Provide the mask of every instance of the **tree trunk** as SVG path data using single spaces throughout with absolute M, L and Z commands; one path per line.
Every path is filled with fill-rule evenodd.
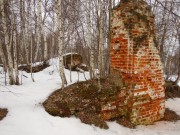
M 21 35 L 22 39 L 20 43 L 21 43 L 21 46 L 23 46 L 25 51 L 24 56 L 23 56 L 25 59 L 26 64 L 29 65 L 29 53 L 27 52 L 29 52 L 28 48 L 27 39 L 27 34 L 25 28 L 25 1 L 24 0 L 20 0 L 20 8 L 21 22 Z M 21 51 L 24 52 L 23 49 L 23 47 Z
M 7 66 L 4 53 L 2 47 L 2 42 L 0 37 L 0 55 L 3 66 L 3 67 L 5 74 L 5 85 L 7 85 L 6 78 Z M 1 5 L 0 4 L 0 6 L 1 6 Z
M 14 61 L 15 75 L 15 84 L 18 85 L 19 85 L 19 78 L 18 63 L 17 48 L 17 40 L 16 35 L 17 37 L 16 32 L 16 19 L 15 18 L 13 9 L 14 5 L 13 1 L 10 1 L 11 5 L 10 8 L 12 13 L 11 18 L 12 16 L 11 20 L 12 32 L 13 36 L 12 41 L 13 39 L 13 47 Z
M 45 22 L 46 15 L 47 9 L 47 1 L 45 1 L 44 10 L 44 17 L 42 21 L 43 26 L 42 27 L 43 31 L 41 32 L 43 32 L 43 36 L 44 48 L 44 62 L 47 63 L 48 57 L 48 51 L 47 38 L 47 34 Z
M 38 7 L 36 8 L 38 8 L 37 23 L 37 43 L 35 55 L 34 61 L 36 62 L 38 59 L 37 60 L 38 56 L 38 53 L 41 52 L 40 45 L 41 47 L 41 36 L 42 32 L 41 31 L 42 29 L 41 24 L 42 26 L 41 22 L 42 24 L 41 13 L 41 0 L 38 0 Z
M 178 71 L 178 76 L 175 82 L 177 84 L 177 86 L 180 81 L 180 56 L 179 56 L 179 60 Z M 177 30 L 178 37 L 179 49 L 180 47 L 180 35 L 179 26 Z M 179 50 L 179 55 L 180 55 L 180 48 Z
M 0 40 L 0 57 L 4 68 L 5 64 L 5 56 L 3 51 L 1 37 Z
M 3 43 L 0 37 L 0 56 L 3 66 L 5 73 L 7 71 L 6 66 L 6 62 L 4 53 L 2 45 L 3 45 Z M 2 0 L 0 0 L 0 11 L 4 10 L 3 9 L 3 5 Z
M 5 74 L 5 85 L 7 85 L 6 77 L 7 69 L 7 64 L 5 54 L 3 50 L 2 44 L 3 46 L 3 40 L 2 42 L 0 37 L 0 55 L 2 62 Z M 4 9 L 4 5 L 3 0 L 0 0 L 0 10 L 2 13 Z M 2 19 L 3 19 L 3 18 L 2 17 Z M 4 33 L 3 32 L 3 34 L 4 34 Z
M 11 46 L 9 37 L 7 29 L 7 26 L 5 14 L 5 10 L 4 6 L 5 4 L 3 0 L 1 0 L 1 4 L 2 2 L 1 6 L 2 12 L 1 11 L 2 15 L 2 23 L 4 35 L 5 40 L 5 44 L 7 51 L 8 64 L 9 76 L 9 84 L 12 85 L 15 83 L 13 71 L 13 63 L 11 53 Z
M 109 16 L 108 20 L 109 18 L 108 22 L 109 20 L 109 26 L 108 35 L 108 39 L 107 43 L 108 41 L 107 45 L 108 53 L 107 58 L 108 56 L 108 62 L 107 67 L 108 65 L 107 70 L 107 74 L 110 74 L 110 49 L 111 35 L 111 22 L 112 10 L 111 12 L 112 6 L 112 0 L 109 0 L 109 8 L 108 6 L 109 10 L 108 8 L 109 12 Z
M 31 38 L 31 27 L 30 23 L 31 17 L 31 0 L 28 0 L 27 7 L 27 27 L 26 42 L 26 51 L 31 53 L 32 53 L 31 50 L 29 51 L 28 48 L 30 46 Z M 29 65 L 30 64 L 29 61 L 29 53 L 25 53 L 27 54 L 27 64 Z
M 32 51 L 33 53 L 32 49 L 33 39 L 32 34 L 31 32 L 31 37 L 30 48 L 31 52 L 30 59 L 31 65 L 30 66 L 31 78 L 33 82 L 35 82 L 34 77 L 32 71 L 32 65 L 33 61 L 32 56 Z
M 112 2 L 113 6 L 114 8 L 116 4 L 115 0 L 113 0 L 113 4 Z
M 100 0 L 100 35 L 99 39 L 100 37 L 99 41 L 99 45 L 98 60 L 98 66 L 100 77 L 104 76 L 104 75 L 103 71 L 104 73 L 103 68 L 102 65 L 103 67 L 102 61 L 103 63 L 103 58 L 104 44 L 104 11 L 105 13 L 104 6 L 104 1 L 102 0 Z
M 55 48 L 55 32 L 54 34 L 55 30 L 55 18 L 54 11 L 55 13 L 55 8 L 52 9 L 54 9 L 52 15 L 53 13 L 52 20 L 53 24 L 52 25 L 52 41 L 51 45 L 52 43 L 51 52 L 51 58 L 53 58 L 55 54 L 53 53 L 55 53 L 54 49 L 55 50 L 54 46 Z
M 61 15 L 61 0 L 56 1 L 58 2 L 57 7 L 57 16 L 58 30 L 58 44 L 59 50 L 58 48 L 59 52 L 58 51 L 59 55 L 59 67 L 60 75 L 62 82 L 62 89 L 63 89 L 65 84 L 67 84 L 67 83 L 64 72 L 63 58 L 62 51 L 63 44 L 62 43 L 62 39 L 61 24 L 61 20 L 62 22 Z
M 94 77 L 94 51 L 93 44 L 91 42 L 91 36 L 92 38 L 91 33 L 91 4 L 90 6 L 91 2 L 92 1 L 88 0 L 87 5 L 87 25 L 88 35 L 87 42 L 88 46 L 90 49 L 90 78 L 93 79 Z
M 45 24 L 43 27 L 43 33 L 44 47 L 44 61 L 47 62 L 48 58 L 48 54 L 47 41 L 47 36 L 45 28 Z
M 5 73 L 6 71 L 6 62 L 4 53 L 2 45 L 3 45 L 3 43 L 0 37 L 0 56 L 4 69 Z M 2 13 L 3 10 L 3 5 L 4 7 L 3 3 L 3 0 L 0 0 L 0 10 Z

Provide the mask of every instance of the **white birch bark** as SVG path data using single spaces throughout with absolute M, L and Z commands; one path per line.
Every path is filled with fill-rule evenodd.
M 109 14 L 109 19 L 108 17 L 109 21 L 108 19 L 109 23 L 108 25 L 109 25 L 108 37 L 107 41 L 108 39 L 107 43 L 108 41 L 107 45 L 108 51 L 108 56 L 107 54 L 108 58 L 107 69 L 107 75 L 111 74 L 110 73 L 110 49 L 111 35 L 111 23 L 112 9 L 111 11 L 112 7 L 112 0 L 109 0 L 109 8 L 108 6 Z
M 45 24 L 43 27 L 43 33 L 44 47 L 44 61 L 46 62 L 48 59 L 48 54 L 47 41 L 47 36 L 45 28 Z
M 5 13 L 4 4 L 5 4 L 3 0 L 1 0 L 1 4 L 2 2 L 1 6 L 2 12 L 1 11 L 2 15 L 2 23 L 4 35 L 5 40 L 5 44 L 7 51 L 8 64 L 9 76 L 9 84 L 12 85 L 15 83 L 13 71 L 13 63 L 11 53 L 11 47 L 10 40 L 8 34 L 6 22 Z
M 113 0 L 113 7 L 115 7 L 116 3 L 115 1 L 117 0 Z
M 28 31 L 26 31 L 25 17 L 25 0 L 23 0 L 23 28 L 24 36 L 23 40 L 25 49 L 25 52 L 26 64 L 29 65 L 29 40 L 28 42 L 29 38 Z M 30 12 L 29 10 L 28 12 Z M 28 17 L 27 19 L 29 19 Z
M 37 61 L 38 55 L 38 54 L 41 50 L 40 51 L 41 39 L 41 35 L 42 31 L 41 33 L 42 27 L 41 28 L 42 23 L 41 25 L 42 21 L 41 16 L 41 0 L 38 0 L 38 7 L 36 8 L 38 8 L 37 23 L 37 45 L 36 49 L 35 56 L 34 60 Z
M 91 9 L 91 4 L 90 6 L 91 3 L 90 2 L 92 1 L 88 0 L 87 5 L 87 27 L 88 33 L 87 42 L 88 46 L 90 49 L 90 78 L 93 79 L 94 77 L 94 51 L 93 44 L 91 42 L 91 36 L 92 38 L 91 33 L 91 11 L 90 13 Z
M 35 17 L 34 21 L 35 25 L 34 24 L 35 28 L 34 39 L 36 46 L 37 46 L 37 28 L 38 30 L 37 26 L 38 28 L 37 24 L 38 26 L 37 21 L 36 7 L 36 0 L 33 0 L 33 9 L 34 19 Z M 32 54 L 33 59 L 32 57 L 32 63 L 36 61 L 35 60 L 36 55 L 35 57 L 36 53 L 34 53 L 34 57 Z M 37 47 L 36 47 L 36 48 L 37 48 Z
M 31 0 L 28 0 L 27 3 L 27 43 L 29 47 L 31 40 L 31 27 L 30 23 L 31 19 Z M 29 52 L 30 52 L 30 51 L 29 50 Z M 32 53 L 32 52 L 31 51 L 31 53 Z M 29 58 L 28 57 L 28 59 L 29 59 Z M 31 59 L 31 58 L 30 57 L 30 59 Z
M 0 37 L 0 56 L 3 66 L 5 73 L 6 71 L 6 64 L 4 52 L 2 46 L 2 42 Z
M 53 24 L 52 25 L 52 43 L 51 54 L 51 58 L 53 58 L 54 54 L 55 50 L 54 52 L 55 42 L 55 38 L 54 37 L 55 33 L 54 35 L 55 31 L 55 18 L 54 11 L 55 13 L 55 8 L 53 8 L 54 10 L 52 14 L 53 14 L 52 19 Z
M 22 4 L 22 0 L 20 0 L 19 9 L 20 7 L 20 13 L 19 11 L 20 17 L 20 42 L 19 40 L 20 46 L 19 45 L 20 51 L 21 52 L 20 55 L 20 63 L 23 63 L 24 62 L 24 58 L 23 54 L 24 56 L 24 52 L 23 49 L 24 51 L 23 46 L 24 46 L 23 42 L 24 40 L 23 41 L 24 37 L 23 33 L 24 35 L 23 28 L 23 16 L 22 11 L 23 13 L 22 9 L 23 11 L 22 7 L 23 8 Z
M 16 32 L 16 22 L 13 9 L 14 5 L 13 1 L 14 0 L 10 1 L 10 6 L 11 4 L 10 8 L 12 13 L 11 18 L 11 22 L 13 37 L 13 51 L 14 57 L 13 55 L 14 61 L 15 75 L 15 84 L 18 85 L 19 85 L 19 78 L 18 63 L 17 49 L 17 45 Z
M 32 57 L 33 59 L 32 54 L 33 56 L 32 52 L 33 48 L 32 50 L 33 37 L 32 39 L 32 32 L 31 35 L 30 48 L 31 52 L 30 56 L 30 60 L 31 64 L 30 66 L 31 78 L 33 82 L 35 82 L 34 77 L 32 71 L 32 65 L 33 61 Z
M 6 77 L 7 67 L 7 63 L 5 57 L 4 50 L 3 52 L 2 44 L 4 42 L 2 42 L 0 37 L 0 55 L 2 62 L 5 74 L 5 85 L 7 85 Z M 0 0 L 0 11 L 3 12 L 3 7 L 4 5 L 3 0 Z
M 43 35 L 44 49 L 44 62 L 47 63 L 48 57 L 48 51 L 47 38 L 47 33 L 45 23 L 45 18 L 47 10 L 47 3 L 46 5 L 45 3 L 44 10 L 44 18 L 42 22 L 43 24 L 42 29 Z M 46 1 L 44 2 L 46 3 Z
M 0 40 L 0 56 L 4 69 L 5 73 L 6 71 L 6 64 L 5 57 L 2 45 L 3 44 L 1 40 L 1 37 Z M 3 9 L 3 2 L 4 1 L 0 0 L 0 10 L 2 13 Z
M 99 26 L 103 28 L 101 28 L 102 30 L 102 35 L 101 33 L 102 37 L 100 36 L 101 41 L 102 39 L 101 44 L 102 44 L 101 48 L 102 58 L 101 57 L 102 61 L 102 77 L 105 77 L 105 72 L 106 66 L 105 68 L 106 63 L 105 65 L 106 61 L 106 55 L 105 48 L 105 44 L 107 44 L 105 36 L 105 28 L 104 30 L 105 26 L 104 28 L 106 20 L 105 19 L 106 14 L 105 7 L 105 3 L 103 0 L 102 7 L 103 5 L 102 12 L 102 16 L 100 24 L 101 22 L 101 26 Z
M 16 30 L 14 26 L 13 37 L 13 48 L 14 56 L 14 60 L 15 74 L 15 84 L 18 85 L 19 85 L 19 76 L 18 66 L 18 62 L 17 58 L 18 60 L 17 53 L 17 43 L 16 34 Z
M 56 1 L 58 2 L 57 5 L 57 16 L 58 30 L 58 44 L 59 50 L 58 48 L 59 58 L 59 67 L 60 75 L 62 82 L 62 89 L 63 89 L 65 84 L 67 84 L 67 83 L 64 72 L 63 58 L 62 51 L 63 44 L 62 43 L 62 39 L 61 24 L 61 20 L 62 22 L 61 17 L 61 0 Z
M 103 15 L 104 10 L 104 6 L 103 2 L 105 1 L 101 0 L 100 1 L 100 31 L 99 40 L 99 44 L 98 59 L 98 66 L 100 77 L 104 76 L 103 75 L 102 66 L 103 53 L 104 39 L 104 24 L 103 26 L 104 22 L 104 13 Z
M 72 41 L 74 37 L 73 36 L 73 25 L 72 20 L 71 20 L 74 15 L 73 11 L 74 12 L 72 9 L 73 8 L 69 6 L 67 10 L 68 10 L 68 14 L 70 19 L 68 20 L 69 28 L 68 26 L 68 31 L 67 36 L 68 34 L 68 40 L 67 38 L 68 41 L 66 42 L 69 42 L 71 55 L 70 71 L 70 82 L 72 82 L 72 64 L 73 66 L 72 59 L 72 49 L 73 41 Z M 69 2 L 70 4 L 70 1 Z
M 3 67 L 5 74 L 5 85 L 7 85 L 6 77 L 7 67 L 7 66 L 4 53 L 3 51 L 1 37 L 0 40 L 0 55 L 3 66 Z M 0 6 L 1 6 L 1 5 L 0 4 Z
M 21 19 L 21 34 L 22 40 L 21 41 L 21 45 L 24 49 L 25 50 L 24 54 L 25 60 L 27 65 L 29 65 L 29 53 L 27 41 L 27 33 L 25 29 L 25 0 L 21 0 L 20 3 L 20 7 L 21 11 L 20 9 Z
M 70 47 L 71 47 L 70 51 L 71 53 L 71 58 L 70 71 L 70 82 L 72 82 L 72 69 L 71 68 L 73 64 L 72 65 L 72 39 L 73 35 L 72 30 L 72 23 L 69 19 L 68 23 L 69 21 L 68 35 L 69 39 L 68 37 Z M 70 17 L 71 19 L 71 14 Z
M 32 36 L 31 23 L 30 24 L 31 20 L 31 0 L 28 0 L 27 3 L 27 36 L 28 34 L 27 38 L 28 44 L 30 47 L 30 52 L 29 50 L 30 54 L 30 63 L 29 67 L 30 65 L 31 78 L 33 82 L 35 81 L 33 76 L 32 69 L 33 60 L 32 57 L 33 59 L 32 55 L 33 57 L 32 53 L 33 55 L 32 44 L 32 39 L 33 41 Z
M 177 86 L 179 84 L 180 80 L 180 64 L 179 62 L 178 69 L 179 67 L 178 73 L 178 77 L 175 82 Z M 179 46 L 180 44 L 180 38 L 179 29 L 177 29 L 178 37 L 177 36 L 178 40 Z M 179 53 L 180 55 L 180 51 L 179 49 Z M 179 59 L 180 61 L 180 56 Z

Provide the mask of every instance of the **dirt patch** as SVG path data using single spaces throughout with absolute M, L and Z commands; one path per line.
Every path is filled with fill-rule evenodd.
M 32 73 L 36 73 L 41 71 L 50 66 L 49 65 L 47 62 L 43 62 L 43 64 L 37 65 L 32 67 L 32 72 Z M 28 73 L 30 73 L 31 71 L 31 66 L 29 65 L 25 65 L 18 67 L 19 70 L 26 71 Z
M 133 129 L 136 127 L 133 123 L 131 123 L 129 119 L 127 117 L 123 116 L 119 117 L 116 118 L 110 120 L 112 121 L 115 121 L 119 124 L 125 127 L 127 127 Z
M 173 111 L 166 108 L 164 116 L 165 117 L 161 120 L 168 121 L 175 121 L 173 122 L 180 120 L 180 116 L 176 114 L 177 113 Z
M 58 90 L 51 95 L 43 104 L 45 108 L 46 111 L 50 114 L 54 116 L 67 117 L 71 117 L 69 116 L 74 115 L 79 118 L 84 123 L 89 124 L 93 124 L 98 127 L 107 129 L 108 127 L 105 121 L 100 117 L 101 109 L 102 106 L 111 100 L 114 101 L 116 97 L 114 96 L 120 89 L 119 83 L 117 86 L 113 83 L 112 79 L 108 78 L 106 79 L 101 79 L 101 91 L 99 92 L 98 80 L 91 80 L 84 82 L 80 82 L 67 87 L 66 88 L 62 90 Z M 120 85 L 123 86 L 123 83 Z
M 2 120 L 5 116 L 6 118 L 7 112 L 8 114 L 8 110 L 6 109 L 1 109 L 0 107 L 0 120 Z
M 46 111 L 50 114 L 54 116 L 67 117 L 73 116 L 73 115 L 79 118 L 83 123 L 88 124 L 92 124 L 96 126 L 101 128 L 108 129 L 108 126 L 106 122 L 101 116 L 102 107 L 108 103 L 114 101 L 116 101 L 117 96 L 114 95 L 116 95 L 122 91 L 122 90 L 126 85 L 122 78 L 118 77 L 109 77 L 105 79 L 101 79 L 101 91 L 99 92 L 98 80 L 89 80 L 85 82 L 82 82 L 76 83 L 63 89 L 60 89 L 51 94 L 48 98 L 43 104 L 45 108 Z M 135 128 L 135 125 L 131 123 L 126 114 L 124 115 L 115 116 L 114 118 L 110 119 L 110 121 L 115 121 L 119 124 L 129 128 Z M 172 121 L 179 120 L 179 116 L 174 112 L 167 109 L 166 108 L 165 117 L 161 120 Z
M 179 86 L 175 84 L 175 82 L 170 81 L 166 81 L 165 86 L 165 91 L 166 99 L 171 98 L 180 98 L 180 87 Z

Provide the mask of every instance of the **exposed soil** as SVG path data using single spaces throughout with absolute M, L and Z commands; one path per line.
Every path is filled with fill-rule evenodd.
M 6 118 L 7 112 L 8 114 L 8 110 L 6 109 L 1 109 L 0 107 L 0 120 L 2 120 L 5 116 Z
M 120 88 L 125 86 L 125 84 L 121 78 L 119 80 L 115 80 L 108 78 L 106 79 L 101 79 L 101 92 L 99 92 L 98 81 L 99 80 L 91 80 L 84 82 L 80 82 L 67 87 L 62 90 L 62 89 L 58 90 L 51 94 L 47 100 L 43 103 L 45 109 L 50 115 L 64 117 L 69 117 L 73 115 L 77 117 L 84 123 L 89 124 L 93 124 L 98 127 L 106 129 L 108 128 L 108 126 L 104 120 L 100 117 L 101 107 L 104 103 L 108 103 L 107 102 L 116 100 L 114 95 L 118 92 Z M 135 128 L 135 125 L 134 125 L 130 122 L 126 116 L 118 116 L 114 118 L 109 121 L 115 121 L 121 125 L 131 128 Z M 180 120 L 180 116 L 179 116 L 174 112 L 168 109 L 166 109 L 165 113 L 165 117 L 161 120 L 170 121 L 175 121 Z M 171 91 L 169 92 L 168 93 L 168 97 L 173 93 L 172 97 L 175 97 L 175 93 Z
M 113 80 L 108 78 L 106 79 L 101 79 L 101 92 L 99 92 L 98 81 L 99 80 L 91 80 L 84 82 L 80 82 L 67 87 L 62 90 L 58 90 L 51 95 L 43 104 L 45 108 L 46 111 L 50 114 L 54 116 L 67 117 L 71 117 L 69 116 L 74 115 L 79 118 L 84 123 L 89 124 L 93 124 L 98 127 L 107 129 L 108 127 L 105 121 L 100 117 L 101 107 L 104 104 L 112 100 L 116 100 L 114 98 L 120 87 L 123 87 L 123 83 L 118 83 L 118 85 L 116 85 L 111 81 Z
M 32 67 L 32 72 L 32 73 L 36 73 L 41 71 L 50 66 L 49 65 L 47 62 L 43 62 L 43 64 L 37 65 Z M 26 71 L 28 73 L 30 73 L 31 71 L 31 66 L 29 65 L 25 65 L 18 67 L 19 70 Z
M 168 121 L 175 121 L 173 122 L 180 120 L 180 116 L 176 114 L 177 113 L 173 111 L 166 108 L 164 118 L 161 120 Z
M 129 119 L 123 116 L 122 117 L 118 117 L 114 119 L 110 120 L 112 121 L 115 121 L 119 124 L 125 127 L 132 128 L 130 129 L 137 127 L 132 123 L 131 123 Z
M 165 86 L 165 91 L 166 99 L 171 98 L 180 98 L 180 87 L 179 86 L 175 84 L 175 82 L 170 81 L 166 81 Z

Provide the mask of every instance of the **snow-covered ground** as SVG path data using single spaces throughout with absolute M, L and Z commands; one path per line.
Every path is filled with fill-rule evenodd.
M 101 129 L 92 125 L 92 126 L 81 123 L 79 119 L 75 118 L 76 117 L 66 118 L 54 117 L 45 112 L 44 108 L 41 104 L 50 94 L 61 86 L 61 83 L 59 75 L 56 64 L 58 59 L 52 59 L 51 62 L 51 66 L 42 71 L 38 73 L 34 74 L 35 82 L 32 82 L 30 74 L 24 72 L 20 73 L 28 77 L 27 78 L 23 76 L 22 79 L 23 85 L 17 86 L 4 86 L 4 76 L 5 75 L 1 74 L 2 69 L 0 66 L 0 108 L 8 108 L 8 113 L 6 117 L 0 122 L 0 135 L 180 135 L 180 121 L 176 122 L 157 122 L 153 125 L 145 126 L 139 126 L 135 129 L 130 129 L 117 124 L 114 122 L 107 122 L 110 128 L 107 130 Z M 180 99 L 178 98 L 176 99 L 169 99 L 166 103 L 167 107 L 175 111 L 180 115 Z M 77 72 L 72 72 L 72 81 L 75 82 L 78 80 L 78 76 Z M 70 85 L 70 72 L 67 70 L 65 70 L 66 76 Z M 85 80 L 84 75 L 80 72 L 79 77 L 81 81 Z M 88 73 L 85 73 L 86 77 L 89 78 Z

